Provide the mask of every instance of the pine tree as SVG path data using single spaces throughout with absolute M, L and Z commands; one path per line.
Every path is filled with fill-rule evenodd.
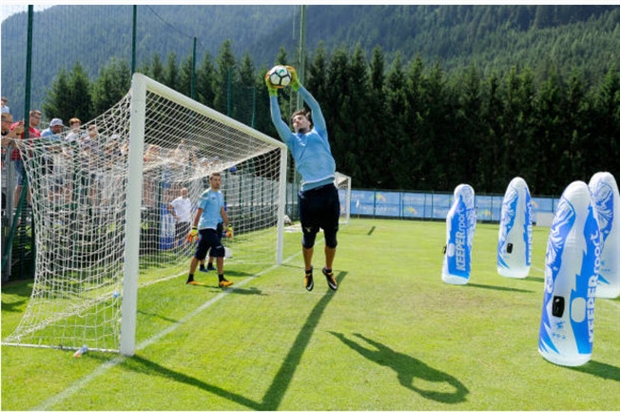
M 93 116 L 97 116 L 105 112 L 120 100 L 126 94 L 130 87 L 131 83 L 130 70 L 128 64 L 125 60 L 120 60 L 112 59 L 108 65 L 101 69 L 99 78 L 93 83 Z
M 72 105 L 69 100 L 70 92 L 70 80 L 66 70 L 62 69 L 61 70 L 51 86 L 42 106 L 43 112 L 47 118 L 59 117 L 68 114 Z

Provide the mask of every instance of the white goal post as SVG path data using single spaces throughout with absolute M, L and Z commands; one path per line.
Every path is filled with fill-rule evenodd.
M 351 201 L 351 177 L 340 172 L 336 172 L 335 185 L 337 186 L 339 194 L 341 211 L 340 216 L 339 222 L 343 224 L 348 224 L 350 219 Z
M 141 74 L 135 73 L 129 93 L 119 103 L 77 131 L 66 130 L 60 135 L 18 143 L 32 192 L 33 226 L 36 233 L 35 276 L 32 294 L 23 317 L 15 331 L 2 341 L 3 345 L 49 347 L 76 350 L 86 346 L 88 350 L 111 351 L 132 357 L 135 350 L 138 287 L 174 278 L 183 287 L 195 245 L 187 242 L 185 232 L 180 238 L 175 231 L 176 222 L 166 207 L 187 187 L 194 209 L 208 184 L 208 175 L 220 172 L 227 211 L 235 232 L 233 239 L 223 239 L 224 244 L 233 254 L 234 259 L 227 260 L 226 268 L 242 265 L 244 271 L 262 270 L 265 265 L 282 264 L 287 162 L 287 150 L 284 144 L 189 98 Z

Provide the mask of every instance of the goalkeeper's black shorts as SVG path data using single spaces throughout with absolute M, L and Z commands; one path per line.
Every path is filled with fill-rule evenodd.
M 332 236 L 337 233 L 340 213 L 340 205 L 338 191 L 335 184 L 331 183 L 314 189 L 299 192 L 299 205 L 301 226 L 304 234 L 309 233 L 316 234 L 321 227 L 327 236 Z
M 196 251 L 195 256 L 199 261 L 205 259 L 208 251 L 209 255 L 216 258 L 225 256 L 225 250 L 221 243 L 220 237 L 217 233 L 216 229 L 208 228 L 199 230 L 199 237 L 198 246 Z

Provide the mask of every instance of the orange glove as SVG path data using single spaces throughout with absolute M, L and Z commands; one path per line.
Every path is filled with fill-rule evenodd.
M 193 243 L 193 242 L 198 240 L 198 232 L 197 227 L 192 227 L 192 228 L 189 233 L 187 239 L 189 243 Z

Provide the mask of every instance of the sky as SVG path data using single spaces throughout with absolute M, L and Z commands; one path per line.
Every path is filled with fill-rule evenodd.
M 27 11 L 28 7 L 27 3 L 12 1 L 2 1 L 1 10 L 1 18 L 3 22 L 6 18 L 13 14 L 24 11 Z M 34 11 L 40 11 L 45 9 L 54 5 L 55 4 L 34 4 Z

